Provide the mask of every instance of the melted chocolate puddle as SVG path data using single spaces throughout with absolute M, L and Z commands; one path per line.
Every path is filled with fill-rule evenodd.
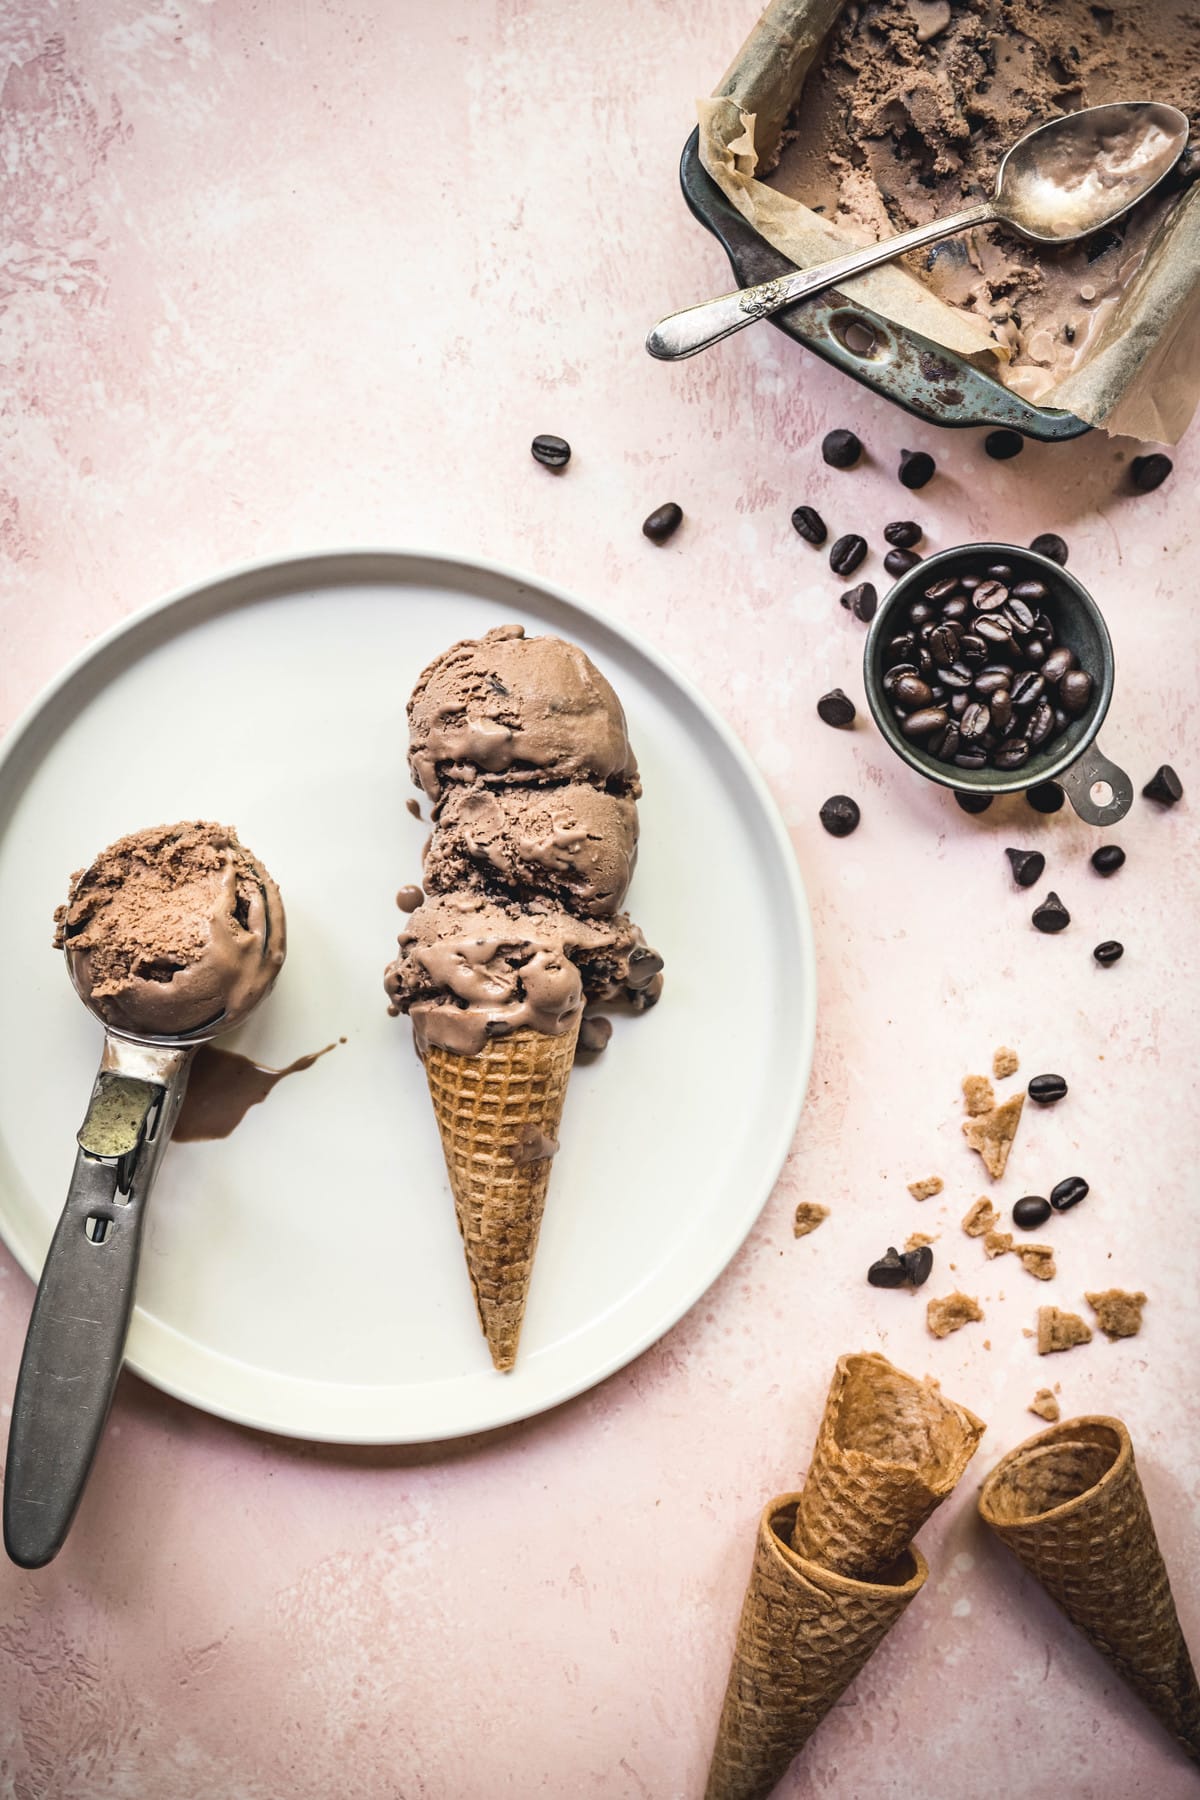
M 199 1049 L 193 1062 L 185 1098 L 172 1136 L 175 1142 L 206 1141 L 228 1137 L 253 1105 L 261 1103 L 283 1078 L 310 1068 L 317 1060 L 336 1047 L 333 1042 L 319 1051 L 302 1056 L 281 1070 L 257 1064 L 243 1055 L 206 1044 Z

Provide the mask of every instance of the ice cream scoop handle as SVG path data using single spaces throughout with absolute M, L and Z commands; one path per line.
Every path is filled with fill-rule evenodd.
M 700 304 L 671 315 L 659 322 L 649 334 L 645 347 L 654 358 L 671 361 L 686 358 L 798 300 L 804 299 L 904 254 L 972 226 L 987 223 L 997 216 L 994 202 L 988 201 L 814 266 Z
M 49 1562 L 62 1546 L 82 1495 L 119 1377 L 134 1294 L 147 1199 L 185 1084 L 189 1058 L 185 1056 L 165 1085 L 140 1079 L 129 1083 L 128 1107 L 119 1128 L 127 1132 L 133 1147 L 119 1154 L 95 1155 L 79 1148 L 65 1205 L 47 1255 L 32 1312 L 16 1386 L 5 1471 L 3 1525 L 5 1547 L 13 1562 L 32 1569 Z M 106 1078 L 102 1072 L 88 1113 L 91 1121 Z M 114 1097 L 111 1076 L 106 1093 L 111 1112 Z

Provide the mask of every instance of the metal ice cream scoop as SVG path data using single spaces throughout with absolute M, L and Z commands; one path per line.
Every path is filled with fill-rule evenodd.
M 960 230 L 1000 222 L 1036 243 L 1059 247 L 1106 227 L 1154 189 L 1176 164 L 1187 142 L 1190 121 L 1182 111 L 1163 103 L 1139 102 L 1092 107 L 1050 121 L 1026 133 L 1007 153 L 998 170 L 993 199 L 790 275 L 785 275 L 670 315 L 653 328 L 645 343 L 651 355 L 661 360 L 680 360 L 791 304 Z
M 70 975 L 84 1002 L 106 1028 L 101 1063 L 83 1124 L 68 1195 L 43 1268 L 29 1325 L 14 1397 L 4 1484 L 3 1534 L 7 1553 L 17 1565 L 34 1569 L 50 1561 L 62 1546 L 84 1489 L 120 1373 L 133 1301 L 146 1207 L 160 1163 L 182 1105 L 192 1060 L 199 1046 L 240 1023 L 269 990 L 283 960 L 286 927 L 278 891 L 264 871 L 247 926 L 260 939 L 260 962 L 245 954 L 228 961 L 229 977 L 213 990 L 216 1012 L 177 1034 L 131 1032 L 113 1025 L 113 1004 L 94 994 L 68 939 L 65 948 Z

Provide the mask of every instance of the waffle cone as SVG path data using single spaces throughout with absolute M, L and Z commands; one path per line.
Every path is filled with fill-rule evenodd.
M 909 1377 L 876 1353 L 840 1357 L 832 1381 L 803 1492 L 798 1501 L 793 1545 L 798 1553 L 821 1566 L 857 1580 L 868 1579 L 893 1562 L 959 1480 L 985 1429 L 983 1422 L 965 1408 L 945 1398 L 932 1380 Z
M 929 1571 L 916 1548 L 907 1549 L 873 1582 L 854 1581 L 799 1556 L 790 1546 L 800 1497 L 794 1493 L 771 1500 L 760 1518 L 754 1562 L 743 1606 L 736 1645 L 706 1787 L 706 1800 L 759 1800 L 771 1793 L 791 1762 L 921 1588 Z
M 978 1500 L 981 1516 L 1073 1622 L 1196 1761 L 1200 1763 L 1200 1688 L 1182 1634 L 1126 1426 L 1117 1418 L 1093 1416 L 1061 1422 L 1012 1450 L 987 1477 Z
M 578 1020 L 569 1032 L 555 1036 L 527 1029 L 489 1040 L 480 1055 L 464 1055 L 433 1045 L 426 1049 L 424 1061 L 479 1317 L 496 1369 L 509 1372 L 514 1366 L 553 1159 L 520 1160 L 525 1137 L 557 1139 L 578 1033 Z

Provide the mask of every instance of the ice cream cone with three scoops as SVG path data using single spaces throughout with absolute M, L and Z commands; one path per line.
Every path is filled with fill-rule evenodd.
M 515 1363 L 571 1068 L 580 1043 L 602 1048 L 606 1034 L 584 1015 L 589 1005 L 618 1004 L 640 1011 L 656 1003 L 663 964 L 620 908 L 636 863 L 639 781 L 620 703 L 608 682 L 578 647 L 552 637 L 526 638 L 520 626 L 504 626 L 453 646 L 424 669 L 409 703 L 410 768 L 432 805 L 433 829 L 423 860 L 424 897 L 409 917 L 385 978 L 392 1012 L 408 1014 L 434 1108 L 480 1322 L 496 1369 L 509 1372 Z

